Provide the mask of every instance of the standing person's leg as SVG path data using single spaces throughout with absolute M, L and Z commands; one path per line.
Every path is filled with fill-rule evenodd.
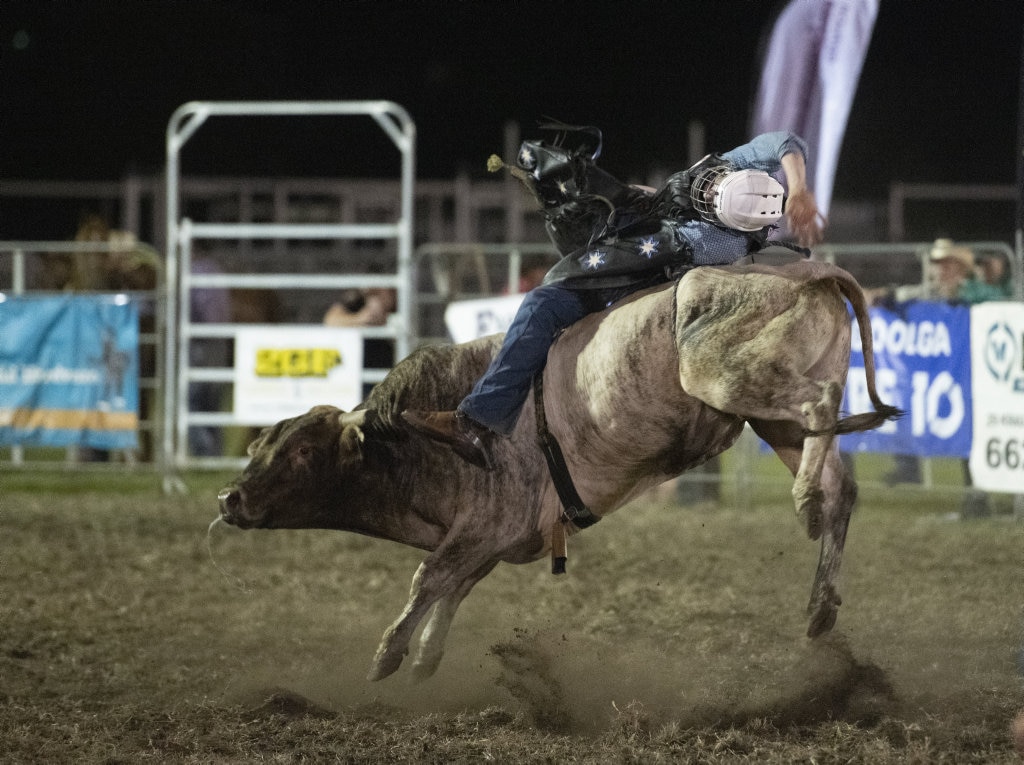
M 883 479 L 887 485 L 893 486 L 900 483 L 909 483 L 918 484 L 922 482 L 920 467 L 920 460 L 916 455 L 900 454 L 895 454 L 893 457 L 893 470 L 889 473 Z

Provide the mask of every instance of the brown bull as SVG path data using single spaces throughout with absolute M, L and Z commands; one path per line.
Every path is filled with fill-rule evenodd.
M 545 411 L 582 500 L 598 516 L 606 515 L 647 490 L 729 448 L 748 422 L 793 473 L 795 507 L 811 538 L 821 537 L 821 554 L 809 603 L 811 637 L 833 628 L 840 600 L 835 584 L 856 487 L 841 462 L 834 434 L 876 427 L 900 412 L 882 403 L 876 394 L 870 330 L 862 290 L 848 273 L 830 265 L 805 261 L 780 267 L 738 266 L 695 269 L 677 284 L 641 293 L 568 329 L 552 348 L 544 375 Z M 434 608 L 418 643 L 412 670 L 418 679 L 432 675 L 441 660 L 445 637 L 461 600 L 500 562 L 525 563 L 549 554 L 561 506 L 537 441 L 534 402 L 529 400 L 512 436 L 494 444 L 495 471 L 486 472 L 470 465 L 445 448 L 407 429 L 399 415 L 404 409 L 453 409 L 483 372 L 501 340 L 496 336 L 461 345 L 424 348 L 400 362 L 356 412 L 322 406 L 266 429 L 250 447 L 251 461 L 241 476 L 219 494 L 222 519 L 241 528 L 319 528 L 355 531 L 430 551 L 415 573 L 407 607 L 385 633 L 371 667 L 370 679 L 383 679 L 400 667 L 418 623 Z M 868 389 L 876 411 L 840 419 L 838 411 L 848 367 L 851 326 L 844 298 L 852 304 L 861 329 Z

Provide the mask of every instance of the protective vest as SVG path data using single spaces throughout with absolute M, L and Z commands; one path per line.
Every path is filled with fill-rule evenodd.
M 710 154 L 688 169 L 674 173 L 654 195 L 635 194 L 622 198 L 621 205 L 611 210 L 606 200 L 578 198 L 545 211 L 547 232 L 564 257 L 545 275 L 544 284 L 561 283 L 576 289 L 601 289 L 655 283 L 660 275 L 665 280 L 675 278 L 693 266 L 693 255 L 687 242 L 680 237 L 678 226 L 685 221 L 701 219 L 691 200 L 690 189 L 692 181 L 707 169 L 729 164 L 720 155 Z M 761 249 L 766 245 L 768 228 L 746 234 L 748 254 Z

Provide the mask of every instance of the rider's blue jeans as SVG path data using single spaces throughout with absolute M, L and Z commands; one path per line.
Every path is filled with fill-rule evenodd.
M 626 288 L 577 290 L 556 283 L 538 287 L 527 293 L 507 332 L 501 348 L 487 370 L 458 408 L 475 421 L 502 435 L 507 435 L 513 430 L 530 390 L 535 375 L 544 368 L 549 349 L 560 332 L 588 314 L 602 309 L 635 289 Z

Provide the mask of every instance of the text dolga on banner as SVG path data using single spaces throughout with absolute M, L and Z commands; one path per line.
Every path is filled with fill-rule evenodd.
M 883 401 L 904 410 L 907 414 L 898 420 L 888 422 L 876 430 L 841 436 L 841 448 L 845 451 L 860 451 L 905 454 L 926 457 L 969 457 L 972 438 L 970 333 L 969 309 L 965 306 L 925 301 L 915 301 L 897 305 L 894 310 L 876 307 L 870 309 L 877 389 Z M 842 409 L 846 413 L 871 411 L 872 407 L 866 388 L 863 355 L 858 329 L 854 323 L 850 366 Z
M 264 425 L 307 412 L 312 406 L 328 404 L 350 411 L 362 401 L 363 337 L 357 329 L 294 325 L 247 327 L 237 330 L 235 345 L 234 419 L 239 424 Z
M 973 408 L 974 435 L 970 458 L 970 468 L 973 484 L 986 491 L 1024 493 L 1024 303 L 992 302 L 971 307 L 971 340 L 972 346 L 974 399 Z
M 85 446 L 102 449 L 127 449 L 137 447 L 138 411 L 138 313 L 136 305 L 123 295 L 70 296 L 0 296 L 0 444 L 34 446 Z

